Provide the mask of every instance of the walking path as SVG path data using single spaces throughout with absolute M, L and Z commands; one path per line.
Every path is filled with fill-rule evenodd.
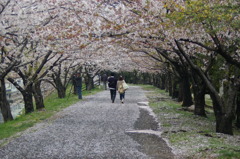
M 137 102 L 142 102 L 147 100 L 143 90 L 139 87 L 132 85 L 126 93 L 126 97 L 125 104 L 121 104 L 118 95 L 115 103 L 111 103 L 109 91 L 104 91 L 94 95 L 86 97 L 86 99 L 71 106 L 58 113 L 50 119 L 44 122 L 39 124 L 28 130 L 22 135 L 3 147 L 0 147 L 0 158 L 3 159 L 148 159 L 152 158 L 161 159 L 170 159 L 174 157 L 164 140 L 157 136 L 159 133 L 159 128 L 157 123 L 153 116 L 151 116 L 148 109 L 138 105 Z

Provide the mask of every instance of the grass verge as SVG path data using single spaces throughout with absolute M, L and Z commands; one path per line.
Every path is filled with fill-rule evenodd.
M 165 91 L 149 85 L 141 85 L 143 89 L 148 91 L 146 95 L 147 95 L 151 107 L 158 118 L 161 125 L 162 137 L 167 139 L 169 141 L 174 153 L 184 158 L 195 159 L 235 159 L 240 158 L 240 131 L 236 129 L 234 131 L 234 136 L 227 135 L 223 134 L 215 133 L 215 119 L 213 111 L 207 111 L 207 118 L 197 116 L 192 113 L 194 112 L 183 111 L 181 108 L 181 103 L 175 101 L 171 99 Z
M 70 88 L 67 88 L 66 98 L 60 99 L 58 97 L 56 92 L 54 92 L 45 98 L 44 102 L 45 104 L 45 109 L 41 111 L 35 111 L 32 113 L 26 115 L 22 115 L 16 118 L 15 120 L 0 124 L 0 140 L 16 135 L 16 134 L 25 130 L 42 121 L 47 119 L 52 116 L 58 112 L 71 105 L 74 104 L 79 101 L 78 96 L 71 93 L 69 95 Z M 85 95 L 86 96 L 94 94 L 101 91 L 103 89 L 96 88 L 90 91 L 83 91 L 83 99 Z M 0 144 L 1 146 L 1 141 Z

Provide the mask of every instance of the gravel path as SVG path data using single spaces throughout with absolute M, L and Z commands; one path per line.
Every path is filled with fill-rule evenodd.
M 150 140 L 145 137 L 130 135 L 125 132 L 134 132 L 134 130 L 138 130 L 137 135 L 140 129 L 136 129 L 135 125 L 141 125 L 139 118 L 140 116 L 144 116 L 144 114 L 141 115 L 141 109 L 136 103 L 148 100 L 147 99 L 143 90 L 135 86 L 131 86 L 129 90 L 126 93 L 126 103 L 121 105 L 118 94 L 115 104 L 110 102 L 110 95 L 109 91 L 104 91 L 94 95 L 86 97 L 86 100 L 77 103 L 69 107 L 58 113 L 53 117 L 51 119 L 39 124 L 28 130 L 22 135 L 3 147 L 0 148 L 0 158 L 3 159 L 129 159 L 174 158 L 170 150 L 162 139 L 158 137 L 162 147 L 155 143 L 152 145 L 144 145 L 144 143 L 152 144 L 146 141 L 159 140 L 151 136 Z M 165 154 L 161 157 L 160 153 L 161 151 Z M 159 154 L 154 154 L 156 152 Z

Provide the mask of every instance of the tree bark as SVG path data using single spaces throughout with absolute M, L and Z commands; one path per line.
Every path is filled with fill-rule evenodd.
M 93 78 L 89 77 L 86 82 L 86 90 L 90 90 L 94 89 L 94 83 Z
M 94 83 L 93 76 L 92 78 L 90 74 L 86 74 L 85 79 L 84 77 L 86 88 L 86 90 L 90 90 L 94 89 Z
M 221 102 L 218 101 L 216 97 L 216 94 L 212 93 L 210 93 L 213 102 L 213 106 L 216 119 L 216 132 L 232 135 L 233 135 L 233 133 L 232 124 L 235 117 L 234 112 L 235 114 L 236 106 L 237 92 L 236 87 L 228 82 L 227 82 L 223 84 L 224 93 L 221 99 Z
M 213 102 L 214 111 L 216 119 L 216 132 L 227 134 L 233 135 L 232 124 L 232 120 L 233 120 L 231 116 L 228 115 L 230 114 L 224 114 L 226 113 L 222 112 L 221 107 L 217 101 L 216 100 L 215 96 L 212 93 L 210 94 Z
M 60 75 L 62 74 L 58 73 L 54 73 L 52 76 L 52 78 L 54 82 L 54 84 L 58 94 L 58 98 L 65 98 L 66 96 L 66 88 L 68 87 L 64 86 L 64 85 L 62 81 Z
M 161 74 L 160 79 L 160 89 L 163 90 L 166 88 L 165 85 L 166 81 L 165 83 L 165 76 L 164 78 Z
M 33 93 L 35 101 L 37 111 L 38 110 L 40 110 L 45 108 L 43 97 L 41 90 L 41 81 L 37 81 L 35 84 L 34 82 Z
M 139 82 L 138 73 L 135 69 L 133 72 L 133 82 L 134 84 L 138 84 Z
M 155 87 L 160 88 L 161 82 L 160 74 L 155 74 L 154 77 L 154 86 L 157 86 Z
M 156 82 L 156 86 L 159 88 L 161 88 L 161 75 L 159 74 L 158 73 L 155 77 Z
M 153 86 L 156 86 L 158 89 L 159 87 L 158 85 L 159 81 L 157 77 L 158 75 L 157 74 L 153 74 L 152 79 L 153 77 Z
M 174 99 L 179 97 L 179 89 L 177 88 L 178 84 L 178 82 L 173 79 L 173 83 L 172 90 L 173 94 L 172 92 L 172 98 Z
M 165 75 L 165 81 L 164 79 L 165 85 L 164 83 L 165 87 L 165 91 L 168 92 L 169 92 L 169 82 L 168 75 Z
M 203 88 L 198 88 L 198 86 L 194 85 L 193 88 L 194 92 L 193 90 L 194 94 L 194 103 L 195 107 L 194 114 L 197 115 L 201 116 L 206 117 L 205 108 L 205 89 Z
M 151 75 L 148 73 L 143 73 L 143 82 L 141 83 L 146 84 L 151 84 Z
M 237 100 L 237 104 L 236 115 L 236 125 L 239 129 L 240 127 L 240 90 L 238 90 Z
M 189 77 L 187 73 L 183 73 L 182 77 L 182 81 L 183 97 L 183 101 L 182 106 L 184 107 L 188 107 L 192 105 L 193 104 L 191 92 L 190 87 Z
M 176 39 L 175 41 L 176 43 L 180 53 L 184 56 L 186 60 L 192 68 L 193 70 L 197 72 L 208 88 L 213 102 L 213 106 L 216 119 L 216 132 L 233 135 L 232 124 L 233 120 L 235 116 L 234 115 L 236 108 L 236 100 L 237 92 L 236 83 L 233 82 L 237 79 L 232 80 L 230 79 L 224 81 L 223 86 L 223 91 L 224 93 L 222 97 L 217 90 L 206 75 L 204 73 L 198 66 L 194 64 L 187 54 L 185 52 L 178 41 Z
M 54 77 L 53 80 L 54 78 L 54 83 L 55 83 L 58 95 L 58 98 L 65 98 L 66 96 L 66 88 L 63 84 L 61 80 L 60 75 L 56 75 L 55 79 Z
M 94 81 L 94 77 L 91 77 L 90 79 L 91 89 L 94 89 L 95 88 Z
M 152 77 L 153 84 L 152 82 L 153 86 L 155 86 L 157 87 L 157 81 L 155 76 L 157 75 L 153 74 Z
M 184 95 L 183 89 L 183 85 L 181 81 L 179 84 L 179 89 L 178 93 L 179 91 L 178 102 L 182 102 L 183 100 L 183 93 Z
M 193 85 L 192 89 L 193 87 L 194 101 L 195 108 L 194 110 L 194 114 L 197 115 L 201 116 L 206 117 L 205 108 L 205 94 L 206 86 L 205 84 L 201 79 L 196 73 L 195 71 L 192 71 L 192 77 Z
M 4 121 L 5 122 L 13 120 L 13 117 L 11 112 L 10 105 L 7 99 L 6 92 L 5 81 L 4 79 L 0 79 L 1 83 L 0 88 L 0 107 Z
M 23 91 L 22 92 L 25 105 L 25 112 L 26 114 L 30 113 L 34 111 L 33 100 L 33 87 L 32 89 L 33 85 L 32 84 L 28 84 L 30 85 L 26 86 L 25 90 Z
M 66 96 L 66 88 L 64 87 L 57 87 L 58 97 L 61 98 L 65 98 Z
M 31 83 L 28 84 L 24 83 L 24 85 L 25 85 L 23 89 L 19 84 L 14 81 L 14 79 L 10 78 L 8 78 L 8 82 L 9 80 L 21 93 L 23 97 L 25 106 L 25 114 L 26 114 L 30 113 L 34 111 L 33 100 L 33 84 Z
M 171 73 L 168 73 L 168 86 L 169 92 L 169 96 L 172 96 L 173 94 L 173 84 L 172 77 Z

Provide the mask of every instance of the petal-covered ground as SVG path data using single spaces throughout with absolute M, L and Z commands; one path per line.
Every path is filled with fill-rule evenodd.
M 104 91 L 94 95 L 86 97 L 86 99 L 71 106 L 58 113 L 50 119 L 31 128 L 26 131 L 19 137 L 14 139 L 6 145 L 0 148 L 0 158 L 3 159 L 41 159 L 51 159 L 55 158 L 62 159 L 74 159 L 78 158 L 83 159 L 137 159 L 164 158 L 169 159 L 174 158 L 173 154 L 164 140 L 160 137 L 161 133 L 161 129 L 152 111 L 147 105 L 141 106 L 137 103 L 148 101 L 143 91 L 140 87 L 132 86 L 126 93 L 126 97 L 124 105 L 121 103 L 118 95 L 115 103 L 111 103 L 109 91 Z

